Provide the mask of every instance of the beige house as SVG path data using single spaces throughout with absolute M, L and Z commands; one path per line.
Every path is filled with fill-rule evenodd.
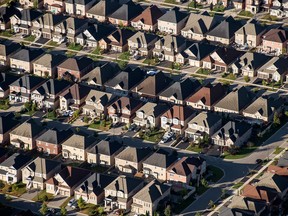
M 43 0 L 19 0 L 19 4 L 20 3 L 22 7 L 27 8 L 37 8 L 39 9 L 43 7 Z
M 65 9 L 66 13 L 70 14 L 71 15 L 75 15 L 84 17 L 85 16 L 87 11 L 93 6 L 96 1 L 97 0 L 67 0 L 65 3 Z
M 0 67 L 1 65 L 5 66 L 9 66 L 10 64 L 10 58 L 13 54 L 17 52 L 21 49 L 21 45 L 17 43 L 14 43 L 10 41 L 2 42 L 1 40 L 0 49 Z
M 64 12 L 65 6 L 65 1 L 63 0 L 44 0 L 44 7 L 53 14 L 56 14 Z
M 5 112 L 7 113 L 2 113 L 0 117 L 0 143 L 1 145 L 5 145 L 5 144 L 9 143 L 10 139 L 10 132 L 16 128 L 20 123 L 15 118 L 15 116 L 13 112 Z
M 80 33 L 87 29 L 88 27 L 88 22 L 86 20 L 82 19 L 75 18 L 73 17 L 69 17 L 66 21 L 66 27 L 67 35 L 66 33 L 67 41 L 70 43 L 75 43 L 76 41 L 76 36 Z

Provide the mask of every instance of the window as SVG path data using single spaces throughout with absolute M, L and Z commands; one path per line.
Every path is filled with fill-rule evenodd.
M 173 118 L 173 123 L 174 125 L 178 125 L 179 124 L 179 120 L 177 118 Z

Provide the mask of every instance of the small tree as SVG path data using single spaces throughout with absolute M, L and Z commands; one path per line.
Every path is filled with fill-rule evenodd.
M 201 214 L 202 213 L 198 212 L 194 215 L 197 216 L 201 216 Z M 211 2 L 211 4 L 212 4 L 212 3 Z
M 210 200 L 208 205 L 209 205 L 210 208 L 213 208 L 214 206 L 214 202 L 211 200 Z
M 60 211 L 61 215 L 62 216 L 66 216 L 67 214 L 67 209 L 63 206 L 62 206 Z
M 244 78 L 245 82 L 249 82 L 250 80 L 251 79 L 247 76 L 244 76 Z
M 167 216 L 172 216 L 171 206 L 169 205 L 168 204 L 164 211 L 164 215 Z
M 80 197 L 77 202 L 78 205 L 80 209 L 83 209 L 85 206 L 85 202 L 82 197 Z
M 83 120 L 86 124 L 87 123 L 89 122 L 89 118 L 86 116 L 85 115 Z
M 42 215 L 46 215 L 48 211 L 48 208 L 46 203 L 44 202 L 43 202 L 39 211 Z
M 102 207 L 98 207 L 98 209 L 97 210 L 99 215 L 102 215 L 104 212 L 104 208 Z
M 208 187 L 208 183 L 206 179 L 204 178 L 202 178 L 201 181 L 201 185 L 205 187 Z
M 210 7 L 210 11 L 213 11 L 213 3 L 211 1 Z
M 196 0 L 193 0 L 193 5 L 194 3 L 193 7 L 196 9 L 197 8 L 197 4 Z
M 18 191 L 19 188 L 17 184 L 13 184 L 12 187 L 12 191 L 14 192 Z
M 80 114 L 80 110 L 76 110 L 73 114 L 74 119 L 75 118 L 78 118 Z
M 280 125 L 281 123 L 281 121 L 277 112 L 275 112 L 274 115 L 273 121 L 274 125 Z
M 33 112 L 36 111 L 37 107 L 36 101 L 35 103 L 32 103 L 31 109 Z
M 24 104 L 24 108 L 28 111 L 30 111 L 32 107 L 32 106 L 31 102 L 25 102 Z

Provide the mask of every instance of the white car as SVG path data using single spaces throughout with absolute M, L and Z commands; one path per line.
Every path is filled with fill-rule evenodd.
M 153 70 L 149 70 L 148 72 L 147 70 L 147 75 L 153 76 L 157 74 L 157 71 Z
M 77 201 L 73 198 L 68 202 L 67 206 L 68 205 L 70 207 Z

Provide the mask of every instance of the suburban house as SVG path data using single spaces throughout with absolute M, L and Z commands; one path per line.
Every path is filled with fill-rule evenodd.
M 120 143 L 116 141 L 108 140 L 103 140 L 98 143 L 87 150 L 87 162 L 90 164 L 94 165 L 109 166 L 113 166 L 115 163 L 115 156 L 119 154 L 123 149 L 123 145 Z
M 140 126 L 145 126 L 148 128 L 152 128 L 156 127 L 159 128 L 161 124 L 161 118 L 160 120 L 161 115 L 169 109 L 169 108 L 170 107 L 165 104 L 148 102 L 146 103 L 136 111 L 136 115 L 134 119 L 133 118 L 133 123 Z
M 41 49 L 33 49 L 23 48 L 21 49 L 10 56 L 10 67 L 16 69 L 23 71 L 21 72 L 25 72 L 32 73 L 33 71 L 33 64 L 37 59 L 43 55 L 44 51 Z
M 125 97 L 120 97 L 120 98 L 110 105 L 108 107 L 108 112 L 109 116 L 112 120 L 113 123 L 123 123 L 128 124 L 132 122 L 132 120 L 135 116 L 136 112 L 143 104 L 143 102 L 139 100 L 133 99 L 135 98 Z
M 5 144 L 9 143 L 10 139 L 10 132 L 16 128 L 19 124 L 19 123 L 21 123 L 14 119 L 15 116 L 13 112 L 4 112 L 0 114 L 0 143 L 1 145 L 5 145 Z
M 15 15 L 17 14 L 18 17 L 20 17 L 20 12 L 16 7 L 12 6 L 8 7 L 9 6 L 1 6 L 0 9 L 0 30 L 4 30 L 11 29 L 11 22 L 10 18 Z
M 172 62 L 174 62 L 176 58 L 176 55 L 181 52 L 186 48 L 186 41 L 183 37 L 179 36 L 166 35 L 158 40 L 155 44 L 155 48 L 153 50 L 153 56 L 158 58 L 160 61 L 164 61 L 164 60 Z
M 64 130 L 59 130 L 55 128 L 51 128 L 53 129 L 49 129 L 37 138 L 36 137 L 36 142 L 37 150 L 40 152 L 47 153 L 45 154 L 52 155 L 57 155 L 61 153 L 62 151 L 62 143 L 66 140 L 71 136 L 73 135 L 72 129 L 71 131 L 70 129 Z
M 287 1 L 284 1 L 276 0 L 272 2 L 272 6 L 269 11 L 270 13 L 270 15 L 282 18 L 283 17 L 287 17 L 288 14 L 287 11 L 288 6 Z
M 70 83 L 68 81 L 62 80 L 53 79 L 49 79 L 44 83 L 32 92 L 31 96 L 31 100 L 35 103 L 36 103 L 38 108 L 55 109 L 60 106 L 59 105 L 60 103 L 59 99 L 59 95 L 68 88 L 70 87 Z
M 160 100 L 169 102 L 175 104 L 185 105 L 187 100 L 189 96 L 199 89 L 201 86 L 200 82 L 196 79 L 187 78 L 180 81 L 174 83 L 161 93 L 160 94 L 159 98 Z
M 261 44 L 262 40 L 262 35 L 266 32 L 266 28 L 260 24 L 255 21 L 256 20 L 251 20 L 241 28 L 235 32 L 235 43 L 242 46 L 255 47 L 256 47 Z
M 120 6 L 118 2 L 113 0 L 100 0 L 100 1 L 90 8 L 86 13 L 86 17 L 91 19 L 95 19 L 99 21 L 100 22 L 104 22 L 108 20 L 108 16 L 116 11 Z
M 185 131 L 185 136 L 191 139 L 192 141 L 197 142 L 201 139 L 203 139 L 207 134 L 210 138 L 222 125 L 222 117 L 214 113 L 208 112 L 201 112 L 190 121 L 186 130 Z
M 53 29 L 51 36 L 49 35 L 50 31 L 48 31 L 42 35 L 44 36 L 42 37 L 52 37 L 52 41 L 57 43 L 59 45 L 66 40 L 66 35 L 68 31 L 67 28 L 67 19 L 63 20 L 54 26 Z M 72 31 L 71 29 L 70 33 Z
M 248 141 L 250 137 L 252 132 L 252 128 L 250 124 L 247 123 L 242 121 L 242 122 L 235 121 L 235 122 L 230 121 L 227 123 L 216 132 L 212 137 L 212 142 L 213 144 L 225 147 L 230 147 L 232 146 L 239 147 L 241 146 Z
M 261 79 L 268 80 L 276 82 L 281 82 L 285 81 L 285 78 L 288 73 L 288 71 L 287 58 L 274 57 L 267 61 L 263 63 L 265 64 L 260 67 L 257 72 L 257 77 Z
M 99 140 L 92 136 L 87 136 L 89 135 L 82 133 L 78 133 L 80 134 L 74 134 L 67 139 L 63 142 L 62 143 L 62 156 L 67 159 L 69 159 L 81 161 L 87 161 L 87 150 L 92 146 L 98 142 L 98 141 Z
M 13 54 L 17 52 L 21 49 L 21 45 L 17 43 L 15 43 L 11 41 L 1 41 L 0 46 L 0 66 L 10 66 L 10 57 L 14 55 Z M 0 10 L 1 12 L 1 7 Z
M 67 166 L 57 173 L 55 173 L 53 177 L 52 177 L 46 181 L 46 192 L 54 195 L 58 195 L 58 194 L 62 196 L 70 197 L 74 195 L 74 191 L 78 185 L 80 185 L 87 177 L 91 175 L 91 172 L 88 170 L 76 167 L 68 166 Z
M 85 104 L 83 107 L 83 114 L 84 114 L 91 117 L 92 118 L 98 117 L 107 116 L 108 110 L 107 112 L 107 107 L 116 100 L 116 97 L 113 95 L 109 93 L 104 92 L 92 89 L 91 89 L 85 100 Z
M 188 106 L 174 105 L 174 106 L 164 113 L 161 117 L 161 127 L 166 130 L 170 130 L 175 133 L 180 135 L 184 133 L 184 131 L 187 127 L 188 123 L 196 114 L 196 113 L 192 108 Z
M 19 0 L 19 2 L 23 8 L 27 8 L 31 9 L 29 8 L 41 9 L 43 6 L 43 0 L 34 0 L 36 1 L 28 0 Z
M 45 9 L 53 14 L 59 14 L 64 12 L 65 8 L 65 1 L 63 0 L 43 0 L 44 5 L 43 5 Z
M 213 110 L 213 105 L 225 96 L 226 92 L 226 88 L 220 83 L 218 83 L 214 85 L 210 83 L 208 83 L 205 85 L 189 97 L 186 102 L 187 104 L 188 105 L 196 109 L 209 110 Z
M 184 27 L 188 18 L 187 14 L 183 12 L 182 13 L 178 7 L 174 7 L 168 11 L 162 16 L 159 18 L 158 19 L 158 27 L 159 31 L 175 35 L 180 34 L 181 31 Z
M 85 16 L 87 11 L 93 6 L 96 1 L 97 0 L 66 0 L 65 3 L 65 11 L 67 14 L 81 16 L 79 17 L 83 17 Z
M 8 152 L 9 154 L 9 152 L 7 148 L 1 147 L 0 148 L 0 163 L 1 163 L 6 160 L 9 156 Z
M 258 53 L 254 52 L 246 52 L 245 54 L 241 56 L 238 60 L 231 65 L 231 67 L 234 75 L 235 74 L 242 74 L 243 76 L 247 76 L 251 78 L 255 77 L 257 74 L 258 69 L 262 66 L 268 61 L 269 61 L 270 57 L 263 54 Z
M 3 99 L 8 98 L 10 94 L 10 87 L 8 87 L 20 77 L 16 76 L 6 73 L 2 72 L 1 74 L 0 72 L 0 98 Z
M 275 112 L 277 114 L 281 113 L 283 106 L 283 100 L 280 98 L 275 98 L 271 97 L 264 96 L 257 98 L 254 102 L 245 109 L 243 111 L 243 116 L 244 116 L 251 120 L 251 122 L 256 122 L 262 123 L 263 121 L 265 122 L 269 122 L 273 121 L 274 116 Z
M 132 198 L 139 190 L 143 188 L 144 184 L 144 181 L 140 179 L 130 177 L 122 175 L 120 175 L 112 182 L 107 186 L 104 188 L 105 192 L 104 191 L 105 196 L 104 203 L 105 207 L 106 207 L 112 210 L 116 208 L 117 209 L 130 209 L 132 204 Z
M 175 163 L 170 166 L 167 171 L 167 181 L 172 183 L 175 184 L 180 184 L 184 186 L 189 184 L 192 180 L 199 180 L 202 175 L 206 172 L 206 162 L 203 158 L 199 157 L 183 157 L 179 159 Z
M 288 31 L 287 31 L 283 29 L 272 29 L 270 30 L 262 36 L 262 47 L 263 51 L 269 53 L 273 53 L 277 55 L 288 52 L 287 51 L 288 33 Z
M 111 24 L 122 26 L 129 26 L 132 20 L 137 16 L 142 13 L 143 9 L 140 4 L 136 4 L 132 1 L 128 1 L 127 3 L 123 4 L 115 11 L 112 14 L 108 15 L 108 19 Z
M 0 165 L 0 180 L 9 184 L 13 184 L 18 182 L 22 180 L 22 171 L 21 173 L 22 168 L 26 166 L 31 160 L 31 157 L 27 156 L 29 155 L 18 154 L 20 153 L 15 153 L 13 154 L 3 162 Z
M 135 174 L 138 172 L 142 171 L 143 167 L 143 161 L 149 157 L 153 152 L 150 148 L 141 148 L 131 147 L 127 147 L 117 155 L 116 154 L 115 161 L 115 168 L 121 172 L 126 173 Z
M 152 177 L 159 180 L 160 181 L 165 181 L 167 180 L 167 176 L 166 174 L 168 167 L 170 167 L 175 161 L 176 163 L 177 157 L 174 155 L 160 150 L 154 153 L 146 159 L 143 163 L 143 172 L 146 178 L 147 177 Z
M 48 53 L 46 53 L 35 61 L 33 64 L 33 73 L 38 76 L 45 77 L 57 78 L 57 66 L 67 59 L 66 56 L 62 55 L 56 55 Z
M 138 97 L 143 97 L 148 99 L 149 100 L 153 101 L 157 100 L 161 92 L 162 92 L 166 89 L 171 85 L 172 85 L 173 81 L 170 77 L 166 75 L 161 71 L 152 76 L 149 76 L 139 84 L 132 90 L 135 93 L 133 94 L 140 96 Z
M 280 167 L 273 165 L 269 165 L 267 169 L 267 172 L 274 173 L 277 175 L 284 176 L 288 176 L 288 171 L 287 167 Z
M 60 109 L 66 111 L 71 109 L 72 110 L 77 110 L 82 106 L 84 105 L 85 101 L 86 98 L 90 91 L 90 90 L 91 89 L 86 86 L 76 83 L 75 83 L 63 92 L 61 93 L 59 97 L 60 105 Z
M 61 170 L 61 163 L 55 160 L 37 157 L 37 158 L 23 168 L 22 169 L 22 182 L 27 185 L 26 186 L 28 189 L 33 188 L 37 189 L 42 190 L 46 188 L 46 180 L 50 179 L 53 175 Z
M 251 92 L 245 87 L 244 86 L 239 88 L 237 88 L 233 90 L 223 98 L 217 103 L 214 105 L 214 109 L 216 112 L 225 113 L 229 113 L 240 114 L 244 108 L 245 108 L 252 103 L 253 99 L 255 98 L 255 94 Z
M 137 31 L 133 36 L 128 39 L 128 48 L 130 53 L 134 56 L 141 56 L 152 57 L 152 51 L 155 45 L 155 44 L 159 37 L 156 35 L 139 31 Z
M 27 149 L 31 150 L 35 148 L 36 148 L 36 138 L 42 134 L 45 130 L 44 128 L 39 125 L 32 119 L 32 118 L 24 122 L 18 126 L 10 132 L 10 144 L 18 148 Z
M 134 18 L 131 22 L 131 26 L 138 30 L 153 31 L 155 31 L 158 27 L 157 22 L 160 17 L 164 14 L 157 6 L 152 4 L 153 5 L 149 5 L 141 14 Z
M 170 193 L 171 187 L 168 185 L 159 183 L 157 180 L 154 180 L 149 183 L 133 196 L 133 202 L 131 212 L 133 212 L 137 214 L 146 214 L 153 215 L 153 212 L 155 212 L 158 206 L 159 202 L 164 200 L 165 199 L 169 200 L 170 198 Z
M 80 33 L 87 29 L 88 27 L 88 22 L 86 20 L 82 19 L 74 18 L 75 17 L 70 17 L 65 21 L 66 27 L 66 37 L 68 42 L 71 43 L 75 43 L 76 41 L 76 36 Z M 62 35 L 60 35 L 60 38 L 62 38 Z
M 108 185 L 116 179 L 116 177 L 109 175 L 98 173 L 94 173 L 91 175 L 83 181 L 82 182 L 74 191 L 75 197 L 77 200 L 81 197 L 86 203 L 90 203 L 96 205 L 98 205 L 104 202 L 105 195 L 104 190 Z

